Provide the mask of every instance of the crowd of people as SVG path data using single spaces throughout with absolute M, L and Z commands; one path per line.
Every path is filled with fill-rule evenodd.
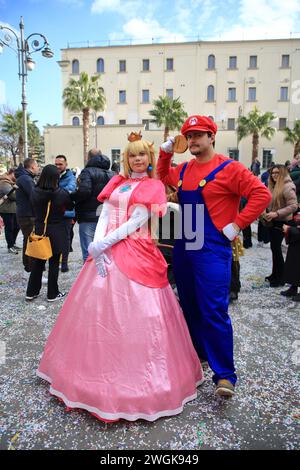
M 297 218 L 300 174 L 300 154 L 291 165 L 271 165 L 267 179 L 260 179 L 258 161 L 249 169 L 240 163 L 215 152 L 217 125 L 207 116 L 193 115 L 186 120 L 181 130 L 193 159 L 174 166 L 175 139 L 171 137 L 160 146 L 157 167 L 154 144 L 142 138 L 141 134 L 132 132 L 124 149 L 122 174 L 116 169 L 110 169 L 110 159 L 94 148 L 89 151 L 87 164 L 77 179 L 68 166 L 66 155 L 57 155 L 54 165 L 47 165 L 40 171 L 35 159 L 26 159 L 23 165 L 0 178 L 1 213 L 5 226 L 5 235 L 9 253 L 17 255 L 16 237 L 20 228 L 23 235 L 23 268 L 29 275 L 25 300 L 32 302 L 40 293 L 46 261 L 26 256 L 27 241 L 33 231 L 38 234 L 45 232 L 51 241 L 52 255 L 49 260 L 47 299 L 52 302 L 66 297 L 58 288 L 59 266 L 64 273 L 69 270 L 68 259 L 72 244 L 74 222 L 78 223 L 83 266 L 64 302 L 48 340 L 37 372 L 38 376 L 50 383 L 50 392 L 71 409 L 81 407 L 105 422 L 142 419 L 153 421 L 160 417 L 175 415 L 182 411 L 184 404 L 197 397 L 197 388 L 204 380 L 202 364 L 207 362 L 212 371 L 216 395 L 230 397 L 234 396 L 237 379 L 233 353 L 233 331 L 228 311 L 232 290 L 239 290 L 239 233 L 243 231 L 245 248 L 251 248 L 251 223 L 259 218 L 259 243 L 270 243 L 272 252 L 272 274 L 266 278 L 271 287 L 291 284 L 282 294 L 297 301 L 299 297 L 300 275 L 299 263 L 300 223 Z M 176 240 L 167 240 L 171 248 L 167 256 L 156 241 L 158 222 L 171 207 L 167 201 L 180 206 Z M 284 262 L 281 246 L 284 236 L 288 244 L 287 258 Z
M 270 203 L 263 213 L 259 216 L 257 231 L 257 249 L 270 243 L 270 247 L 272 254 L 272 273 L 265 278 L 271 288 L 275 288 L 289 284 L 289 288 L 280 292 L 282 296 L 289 297 L 296 302 L 300 301 L 300 295 L 298 295 L 298 288 L 300 285 L 300 279 L 299 258 L 297 250 L 299 219 L 298 212 L 300 209 L 300 152 L 295 157 L 292 162 L 288 161 L 284 164 L 276 164 L 272 162 L 269 167 L 260 177 L 260 171 L 258 165 L 252 165 L 250 169 L 268 188 L 272 195 L 272 199 Z M 251 224 L 243 232 L 243 245 L 245 249 L 253 247 Z M 284 238 L 288 248 L 286 259 L 284 259 L 282 242 L 283 243 Z M 246 199 L 243 204 L 247 204 Z
M 72 250 L 73 228 L 76 221 L 79 225 L 79 231 L 83 263 L 87 257 L 87 247 L 93 240 L 95 229 L 99 215 L 97 211 L 100 204 L 97 200 L 98 195 L 115 173 L 109 169 L 111 160 L 97 149 L 91 149 L 88 154 L 88 162 L 77 178 L 72 170 L 68 168 L 67 158 L 63 155 L 56 156 L 54 165 L 46 165 L 42 170 L 35 159 L 27 158 L 17 169 L 11 169 L 0 177 L 0 195 L 3 199 L 0 209 L 0 215 L 3 220 L 8 252 L 12 254 L 17 254 L 22 250 L 22 260 L 25 274 L 25 278 L 28 282 L 26 296 L 27 301 L 33 300 L 39 295 L 42 283 L 47 283 L 48 290 L 47 297 L 48 301 L 54 301 L 64 297 L 65 293 L 59 291 L 58 285 L 59 267 L 62 273 L 69 271 L 68 260 L 69 254 Z M 51 204 L 47 226 L 47 234 L 50 239 L 53 255 L 49 260 L 48 278 L 43 277 L 46 264 L 45 260 L 35 259 L 26 254 L 28 238 L 32 232 L 42 233 L 49 200 Z M 20 229 L 23 235 L 23 248 L 16 247 L 16 239 Z

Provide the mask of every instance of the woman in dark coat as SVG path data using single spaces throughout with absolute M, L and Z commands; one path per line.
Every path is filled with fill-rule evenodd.
M 263 214 L 263 218 L 269 222 L 272 222 L 272 226 L 270 229 L 270 240 L 272 255 L 272 274 L 264 278 L 270 282 L 270 287 L 278 287 L 284 285 L 283 274 L 284 276 L 284 258 L 282 252 L 282 242 L 284 237 L 283 228 L 284 224 L 292 220 L 293 214 L 297 209 L 296 187 L 289 176 L 287 168 L 283 165 L 277 164 L 271 168 L 268 186 L 270 191 L 272 194 L 272 200 L 269 206 Z
M 15 245 L 17 236 L 20 229 L 19 228 L 16 217 L 16 196 L 15 189 L 17 188 L 16 184 L 15 186 L 16 180 L 13 169 L 9 169 L 7 173 L 0 177 L 0 215 L 3 219 L 5 226 L 5 238 L 7 243 L 8 253 L 18 254 L 20 249 Z
M 68 238 L 64 221 L 64 216 L 65 210 L 71 210 L 73 206 L 69 193 L 63 189 L 58 187 L 59 177 L 59 172 L 55 165 L 50 164 L 44 167 L 37 185 L 34 189 L 31 196 L 31 201 L 35 217 L 35 233 L 39 235 L 44 233 L 44 220 L 47 212 L 48 202 L 51 202 L 47 225 L 46 234 L 50 239 L 53 255 L 49 260 L 49 266 L 47 296 L 49 302 L 57 300 L 63 297 L 66 294 L 59 292 L 58 285 L 59 263 L 60 257 L 65 247 L 68 243 Z M 38 259 L 34 259 L 33 266 L 28 282 L 26 296 L 26 300 L 31 301 L 39 295 L 42 283 L 42 276 L 46 261 Z
M 291 222 L 287 225 L 284 225 L 285 235 L 286 241 L 288 245 L 288 249 L 284 269 L 284 279 L 285 283 L 290 284 L 290 288 L 285 291 L 281 291 L 281 295 L 288 297 L 291 297 L 293 301 L 300 302 L 300 293 L 297 293 L 298 289 L 300 285 L 300 219 L 300 214 L 298 213 L 296 217 L 298 217 L 299 222 Z

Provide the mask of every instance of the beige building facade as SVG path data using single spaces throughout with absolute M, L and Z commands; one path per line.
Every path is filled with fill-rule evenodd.
M 278 130 L 272 140 L 260 139 L 259 156 L 263 167 L 267 167 L 271 160 L 282 163 L 293 156 L 293 146 L 285 143 L 282 129 L 286 126 L 293 127 L 295 119 L 300 119 L 300 39 L 272 40 L 213 42 L 200 42 L 79 48 L 62 49 L 61 61 L 62 89 L 67 86 L 70 78 L 78 79 L 80 72 L 84 71 L 91 75 L 101 73 L 101 83 L 106 99 L 105 111 L 99 113 L 91 112 L 90 147 L 98 147 L 113 160 L 117 160 L 131 130 L 143 129 L 143 136 L 155 142 L 157 149 L 162 142 L 163 130 L 150 123 L 149 110 L 153 108 L 152 101 L 162 95 L 168 95 L 175 98 L 180 97 L 188 114 L 201 114 L 213 117 L 219 128 L 216 140 L 216 151 L 238 159 L 248 167 L 251 162 L 251 137 L 238 143 L 236 131 L 237 120 L 240 115 L 245 115 L 256 106 L 262 111 L 272 111 L 277 115 L 272 125 Z M 71 167 L 83 167 L 82 115 L 68 112 L 62 105 L 63 125 L 45 128 L 45 147 L 46 161 L 51 162 L 58 153 L 66 153 Z M 188 158 L 188 154 L 174 157 L 178 161 Z

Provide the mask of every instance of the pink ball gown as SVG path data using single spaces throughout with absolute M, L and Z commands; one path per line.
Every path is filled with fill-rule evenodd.
M 166 262 L 148 234 L 146 238 L 127 237 L 107 251 L 112 263 L 107 266 L 108 276 L 102 277 L 97 273 L 94 259 L 88 258 L 68 295 L 46 344 L 37 375 L 50 383 L 50 392 L 64 402 L 69 409 L 77 408 L 86 410 L 104 421 L 116 421 L 120 419 L 131 421 L 139 419 L 153 421 L 161 417 L 175 415 L 181 412 L 185 403 L 196 398 L 198 385 L 203 382 L 203 370 L 193 346 L 183 314 L 166 276 Z M 99 196 L 99 200 L 109 199 L 110 215 L 107 234 L 128 220 L 130 209 L 134 204 L 162 203 L 166 199 L 162 182 L 148 178 L 136 182 L 116 175 L 109 183 Z

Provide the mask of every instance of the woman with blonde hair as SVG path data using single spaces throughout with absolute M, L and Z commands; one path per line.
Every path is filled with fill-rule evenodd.
M 51 384 L 50 392 L 64 402 L 68 408 L 79 408 L 87 410 L 101 420 L 108 421 L 145 419 L 151 421 L 161 417 L 181 413 L 184 404 L 197 396 L 197 387 L 203 380 L 202 368 L 194 348 L 181 310 L 167 278 L 167 265 L 151 236 L 149 219 L 166 211 L 166 199 L 164 185 L 154 177 L 155 169 L 155 158 L 153 144 L 142 139 L 140 134 L 132 133 L 123 155 L 124 174 L 114 176 L 98 196 L 99 201 L 103 202 L 103 208 L 97 225 L 94 240 L 89 246 L 90 256 L 85 263 L 66 300 L 48 340 L 37 374 Z
M 272 256 L 272 271 L 271 275 L 265 278 L 270 282 L 270 287 L 278 287 L 284 285 L 283 277 L 284 271 L 284 260 L 281 245 L 284 237 L 283 226 L 285 222 L 291 220 L 295 211 L 297 210 L 297 206 L 296 188 L 289 175 L 288 170 L 284 165 L 276 164 L 271 168 L 268 186 L 272 194 L 272 200 L 266 212 L 263 216 L 268 222 L 272 222 L 272 226 L 270 228 L 270 237 Z

